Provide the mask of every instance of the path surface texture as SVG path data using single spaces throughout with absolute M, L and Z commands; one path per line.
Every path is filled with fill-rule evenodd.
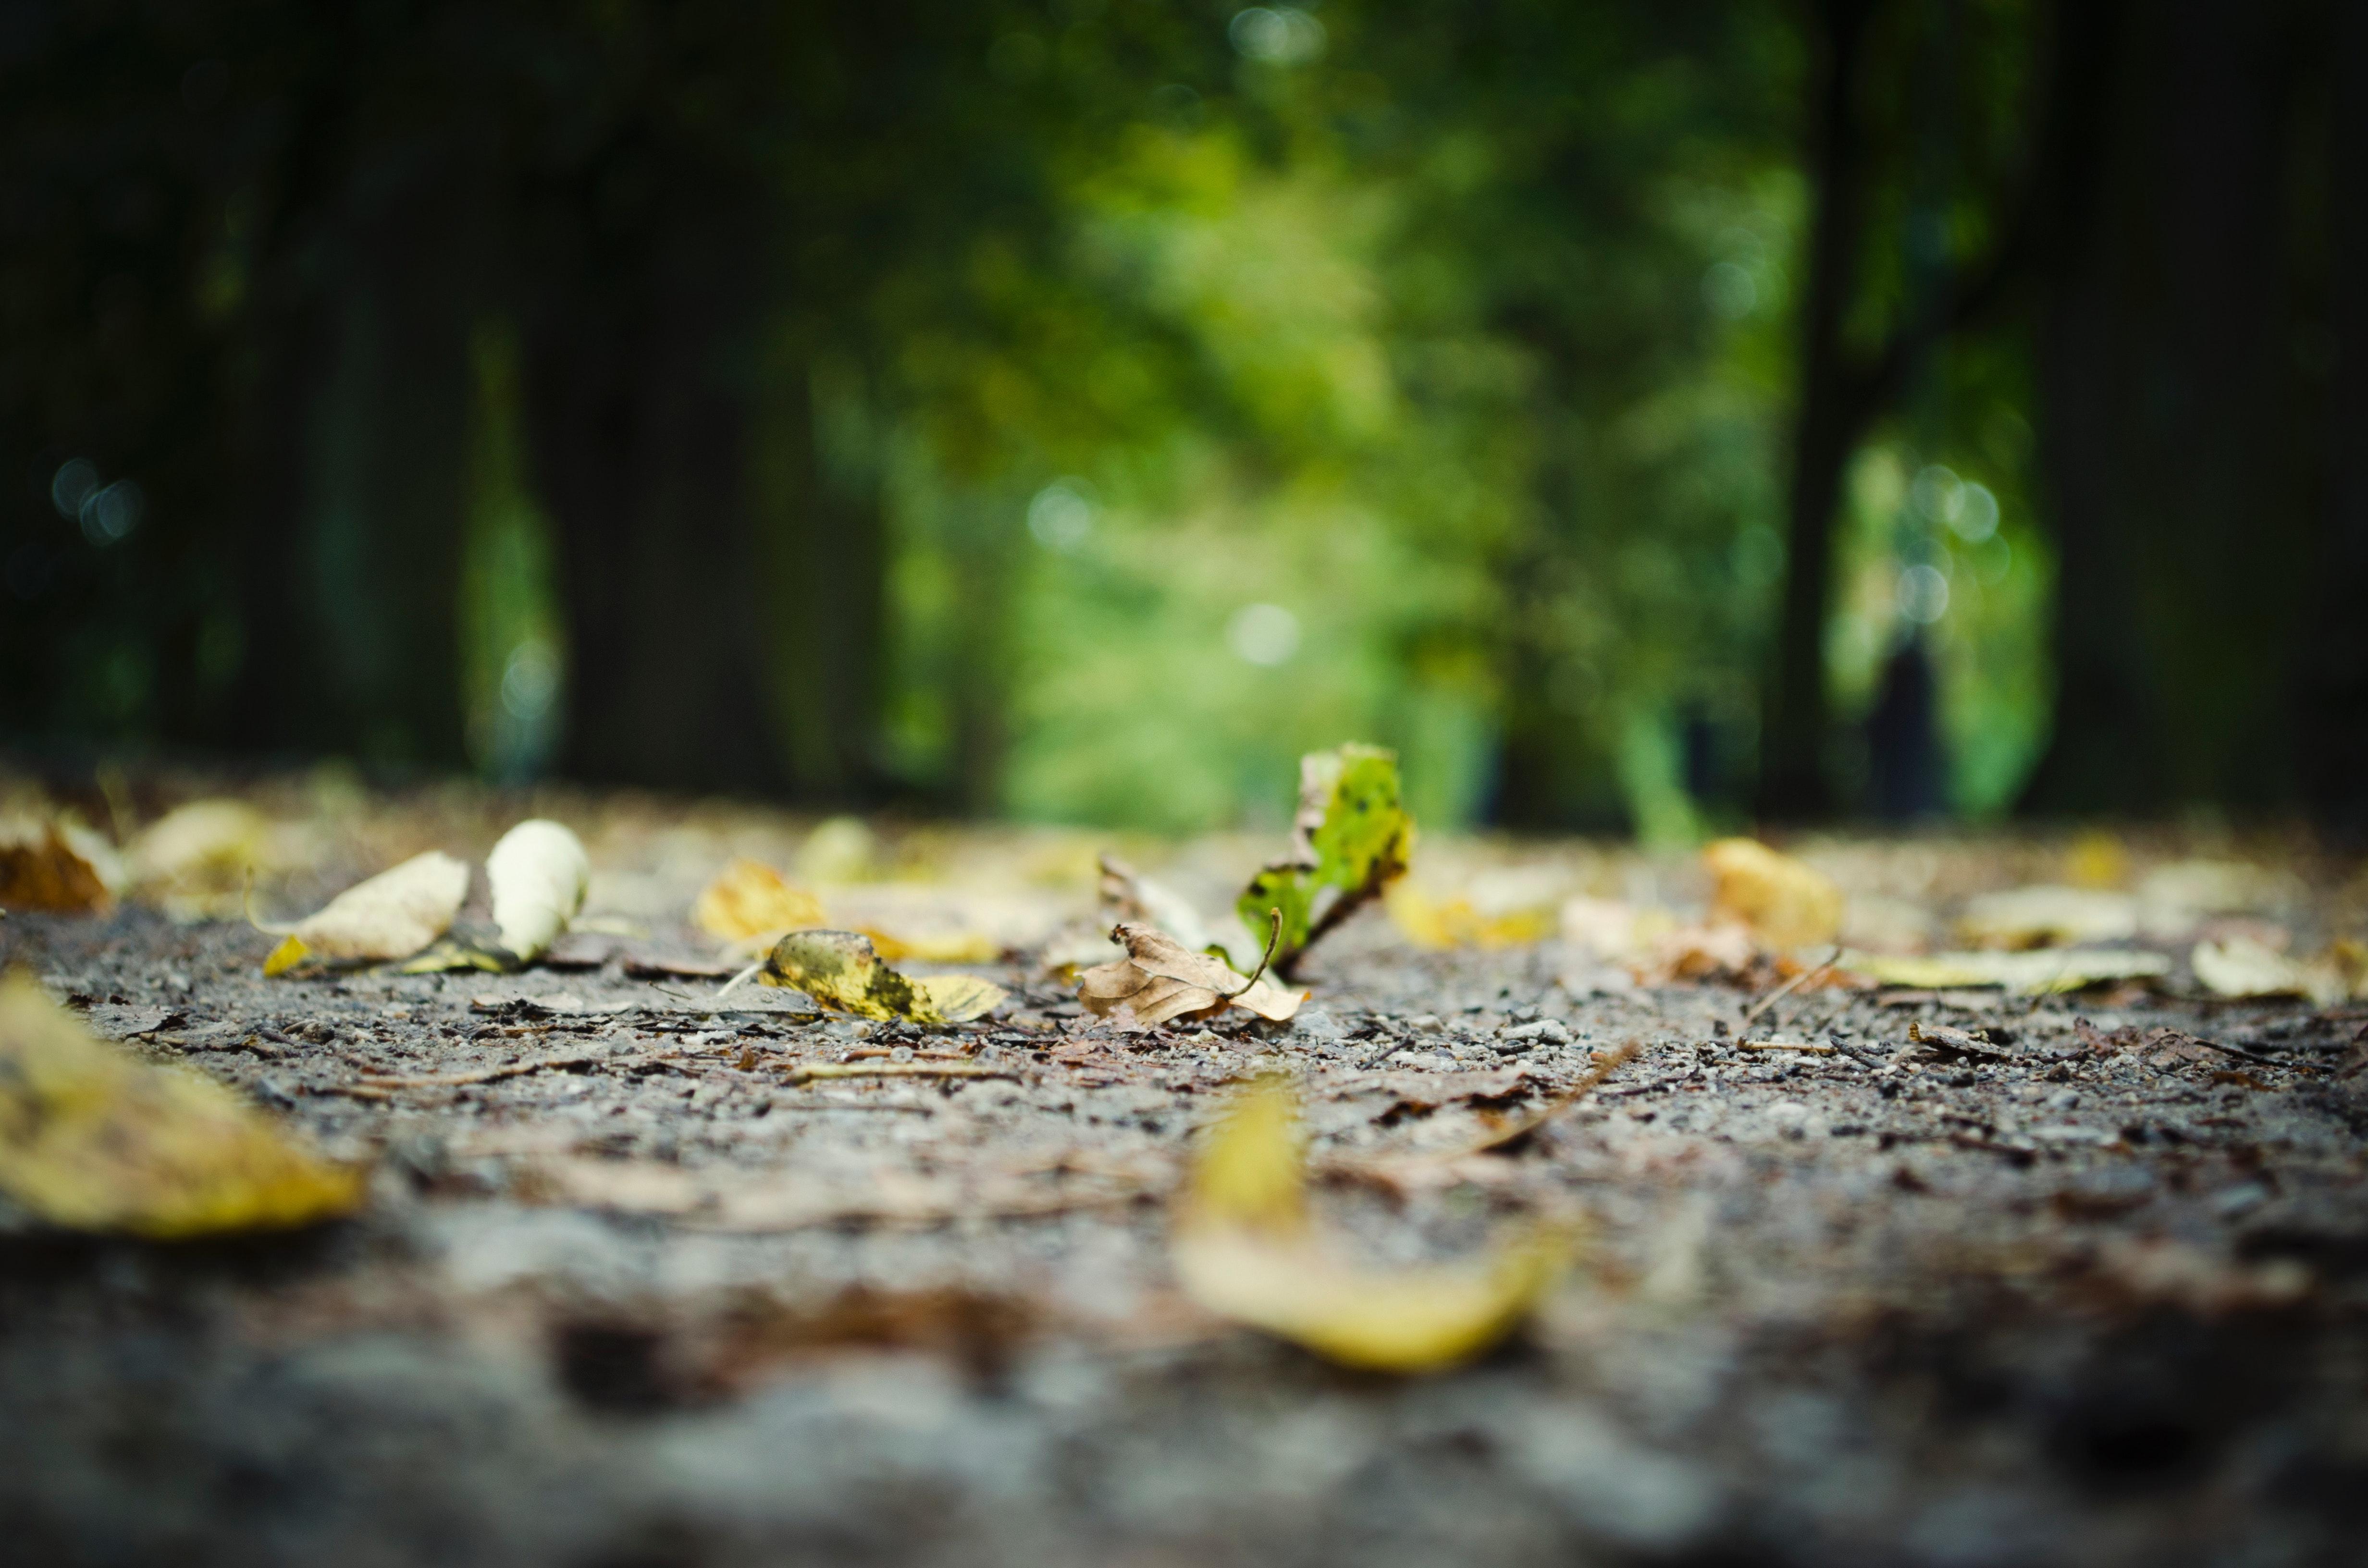
M 2193 981 L 2183 935 L 2159 980 L 2064 994 L 1808 983 L 1759 1010 L 1780 971 L 1646 983 L 1566 934 L 1425 949 L 1373 907 L 1315 950 L 1299 1014 L 1131 1033 L 1086 1013 L 1037 940 L 973 965 L 1013 994 L 979 1021 L 931 1028 L 829 1017 L 793 989 L 718 988 L 730 961 L 687 924 L 692 897 L 733 851 L 793 861 L 803 828 L 754 816 L 638 837 L 579 803 L 596 869 L 589 926 L 522 973 L 260 972 L 270 941 L 236 920 L 181 921 L 133 900 L 97 915 L 10 912 L 0 951 L 123 1050 L 209 1074 L 371 1175 L 357 1216 L 302 1233 L 163 1245 L 12 1223 L 0 1250 L 0 1561 L 29 1563 L 641 1565 L 829 1564 L 2341 1563 L 2368 1554 L 2368 1109 L 2351 1003 L 2215 997 Z M 1376 1269 L 1467 1256 L 1542 1219 L 1579 1236 L 1575 1263 L 1511 1337 L 1462 1367 L 1411 1378 L 1344 1369 L 1196 1306 L 1170 1267 L 1171 1198 L 1237 1085 L 1271 1072 L 1297 1083 L 1315 1207 L 1328 1233 Z M 1918 852 L 1925 908 L 2050 870 L 2055 848 L 1960 846 Z M 1682 910 L 1694 872 L 1563 847 L 1565 878 Z M 372 839 L 335 837 L 311 869 L 265 889 L 289 909 L 390 862 Z M 2278 915 L 2298 953 L 2341 935 L 2340 888 L 2297 881 Z M 1093 884 L 1044 874 L 1028 896 L 1094 919 Z M 440 819 L 403 831 L 482 855 L 487 834 Z M 1892 865 L 1859 844 L 1836 863 Z

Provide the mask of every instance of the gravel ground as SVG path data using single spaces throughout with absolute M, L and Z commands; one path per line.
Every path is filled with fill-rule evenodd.
M 1546 946 L 1424 956 L 1362 918 L 1311 966 L 1316 998 L 1295 1024 L 1131 1037 L 1088 1027 L 1062 985 L 1013 965 L 1014 1006 L 985 1024 L 933 1033 L 822 1019 L 788 991 L 712 998 L 713 979 L 655 972 L 630 943 L 576 942 L 569 971 L 262 982 L 254 933 L 129 910 L 100 919 L 12 915 L 0 949 L 143 1055 L 194 1063 L 377 1169 L 362 1217 L 305 1236 L 180 1248 L 37 1236 L 0 1241 L 0 1560 L 32 1563 L 1098 1564 L 1554 1562 L 2305 1563 L 2357 1562 L 2368 1507 L 2368 1075 L 2343 1077 L 2362 1014 L 2127 993 L 2060 999 L 1803 991 L 1753 1022 L 1749 1034 L 1827 1050 L 1746 1050 L 1736 1030 L 1753 993 L 1713 984 L 1627 989 Z M 1352 1375 L 1198 1313 L 1167 1274 L 1164 1199 L 1228 1085 L 1272 1065 L 1301 1074 L 1325 1214 L 1378 1259 L 1455 1256 L 1520 1215 L 1575 1216 L 1590 1237 L 1583 1264 L 1518 1340 L 1462 1371 L 1406 1381 Z M 1527 1139 L 1488 1154 L 1454 1153 L 1559 1097 L 1629 1041 L 1637 1051 Z M 1987 1030 L 1980 1055 L 1911 1046 L 1910 1024 Z M 798 1081 L 814 1062 L 971 1073 Z

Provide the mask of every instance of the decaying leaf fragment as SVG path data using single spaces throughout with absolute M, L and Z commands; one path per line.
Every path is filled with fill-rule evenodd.
M 771 866 L 746 858 L 732 860 L 701 892 L 692 911 L 693 921 L 705 932 L 729 942 L 825 925 L 826 918 L 821 903 L 810 893 L 791 885 Z
M 882 960 L 871 938 L 860 933 L 826 929 L 791 932 L 775 946 L 757 977 L 764 984 L 801 990 L 826 1009 L 880 1020 L 901 1020 L 935 1025 L 964 1022 L 984 1016 L 1005 999 L 1007 993 L 990 982 L 970 975 L 904 976 Z
M 257 928 L 284 938 L 265 961 L 266 975 L 279 975 L 314 957 L 337 963 L 404 959 L 422 949 L 450 928 L 467 894 L 469 873 L 466 864 L 439 851 L 427 851 L 344 892 L 311 917 L 289 926 L 256 922 Z
M 66 913 L 103 912 L 111 905 L 124 881 L 120 858 L 106 838 L 69 816 L 40 817 L 18 815 L 0 818 L 0 908 L 40 909 Z
M 1170 1258 L 1186 1293 L 1212 1312 L 1292 1341 L 1338 1363 L 1376 1370 L 1414 1373 L 1452 1366 L 1486 1349 L 1518 1325 L 1560 1274 L 1570 1252 L 1566 1237 L 1543 1231 L 1470 1265 L 1384 1270 L 1361 1268 L 1335 1256 L 1311 1222 L 1304 1196 L 1304 1164 L 1297 1145 L 1295 1096 L 1287 1086 L 1271 1079 L 1248 1088 L 1212 1133 L 1177 1213 Z
M 0 1193 L 40 1222 L 64 1228 L 171 1238 L 306 1224 L 350 1211 L 362 1200 L 362 1173 L 321 1160 L 218 1084 L 190 1072 L 153 1066 L 101 1042 L 21 973 L 0 981 Z
M 588 887 L 589 859 L 578 837 L 563 824 L 545 819 L 532 819 L 517 824 L 497 842 L 485 861 L 494 917 L 501 946 L 523 964 L 541 955 L 580 911 Z
M 1286 990 L 1261 977 L 1244 977 L 1220 958 L 1189 949 L 1168 934 L 1150 926 L 1121 923 L 1110 934 L 1130 955 L 1125 959 L 1087 970 L 1079 977 L 1079 1000 L 1097 1016 L 1116 1016 L 1142 1029 L 1159 1028 L 1176 1020 L 1212 1017 L 1234 1005 L 1278 1023 L 1293 1017 L 1305 994 Z
M 1413 823 L 1402 805 L 1395 754 L 1386 749 L 1353 744 L 1303 757 L 1299 805 L 1291 856 L 1264 868 L 1252 880 L 1236 906 L 1244 926 L 1253 932 L 1269 930 L 1273 912 L 1281 912 L 1280 939 L 1272 961 L 1276 971 L 1287 978 L 1306 949 L 1406 870 L 1412 850 Z
M 1781 950 L 1829 943 L 1841 927 L 1845 901 L 1838 885 L 1805 864 L 1750 838 L 1727 838 L 1707 846 L 1702 858 L 1715 879 L 1713 915 L 1743 923 L 1762 944 Z
M 1885 985 L 1924 989 L 1994 986 L 2026 994 L 2063 993 L 2110 981 L 2160 977 L 2170 971 L 2170 960 L 2163 955 L 2146 950 L 2118 949 L 2061 949 L 2020 952 L 1972 951 L 1911 956 L 1844 952 L 1837 966 Z

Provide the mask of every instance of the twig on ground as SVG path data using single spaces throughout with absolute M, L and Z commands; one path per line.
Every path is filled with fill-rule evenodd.
M 546 1070 L 609 1062 L 624 1064 L 647 1058 L 620 1059 L 596 1052 L 575 1052 L 467 1072 L 438 1074 L 407 1075 L 361 1074 L 357 1082 L 361 1085 L 380 1089 L 460 1086 L 494 1081 Z
M 1775 1004 L 1814 980 L 1830 971 L 1838 962 L 1843 949 L 1839 944 L 1828 958 L 1815 968 L 1804 970 L 1782 984 L 1747 1010 L 1738 1024 L 1737 1034 L 1747 1031 L 1751 1024 Z
M 808 1063 L 790 1068 L 785 1080 L 792 1085 L 814 1080 L 867 1077 L 951 1078 L 956 1077 L 1018 1079 L 1019 1074 L 1006 1069 L 962 1063 L 895 1062 Z
M 1838 1048 L 1830 1044 L 1775 1041 L 1749 1041 L 1738 1043 L 1737 1049 L 1745 1051 L 1787 1051 L 1818 1054 L 1835 1054 Z

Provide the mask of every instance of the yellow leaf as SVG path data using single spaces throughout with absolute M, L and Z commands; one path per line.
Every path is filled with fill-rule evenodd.
M 1099 1016 L 1117 1015 L 1140 1028 L 1156 1028 L 1178 1018 L 1208 1018 L 1234 1005 L 1273 1021 L 1287 1021 L 1295 1015 L 1305 993 L 1287 991 L 1261 977 L 1251 983 L 1217 956 L 1189 950 L 1168 934 L 1148 926 L 1121 924 L 1110 934 L 1128 950 L 1128 958 L 1087 970 L 1079 975 L 1079 999 L 1086 1007 Z
M 972 976 L 930 976 L 917 982 L 907 978 L 882 960 L 870 937 L 857 932 L 814 930 L 789 933 L 776 945 L 757 978 L 764 984 L 799 989 L 827 1009 L 875 1019 L 936 1024 L 964 1022 L 985 1014 L 1006 998 L 1002 987 Z
M 401 959 L 416 952 L 448 930 L 466 896 L 469 876 L 466 864 L 438 851 L 428 851 L 347 890 L 309 918 L 288 926 L 256 923 L 266 933 L 300 938 L 304 951 L 291 951 L 284 941 L 267 962 L 267 974 L 283 973 L 302 957 L 313 956 L 340 963 Z
M 874 923 L 854 925 L 852 929 L 872 939 L 881 956 L 891 962 L 910 960 L 927 962 L 974 963 L 994 961 L 1002 955 L 1002 944 L 985 933 L 973 931 L 893 932 Z
M 299 936 L 291 933 L 283 938 L 267 958 L 264 966 L 264 974 L 268 977 L 275 977 L 299 965 L 311 955 L 312 950 Z
M 1830 942 L 1840 929 L 1844 910 L 1843 893 L 1829 879 L 1798 860 L 1749 838 L 1730 838 L 1713 843 L 1703 850 L 1703 859 L 1715 879 L 1713 915 L 1743 922 L 1761 943 L 1776 949 L 1792 949 Z
M 485 861 L 494 917 L 501 945 L 523 963 L 540 956 L 580 911 L 588 887 L 588 857 L 574 833 L 556 822 L 534 818 L 516 825 L 498 841 Z
M 1211 1135 L 1182 1200 L 1171 1242 L 1171 1262 L 1186 1292 L 1211 1312 L 1296 1343 L 1340 1364 L 1409 1374 L 1452 1366 L 1483 1351 L 1519 1325 L 1562 1271 L 1570 1251 L 1565 1237 L 1543 1230 L 1466 1265 L 1383 1270 L 1361 1267 L 1338 1257 L 1308 1221 L 1292 1092 L 1269 1080 L 1247 1090 Z
M 0 982 L 0 1191 L 42 1222 L 66 1228 L 171 1238 L 305 1224 L 349 1212 L 362 1199 L 362 1172 L 324 1161 L 219 1085 L 190 1071 L 154 1067 L 98 1040 L 21 974 Z
M 701 892 L 691 914 L 696 926 L 724 941 L 737 941 L 761 935 L 822 926 L 826 919 L 822 904 L 811 894 L 791 885 L 775 869 L 750 858 L 736 858 L 727 865 Z
M 1554 935 L 1558 921 L 1554 909 L 1537 905 L 1484 913 L 1467 895 L 1438 900 L 1407 879 L 1392 883 L 1383 894 L 1385 907 L 1399 931 L 1417 946 L 1437 950 L 1466 945 L 1492 949 L 1526 945 Z

